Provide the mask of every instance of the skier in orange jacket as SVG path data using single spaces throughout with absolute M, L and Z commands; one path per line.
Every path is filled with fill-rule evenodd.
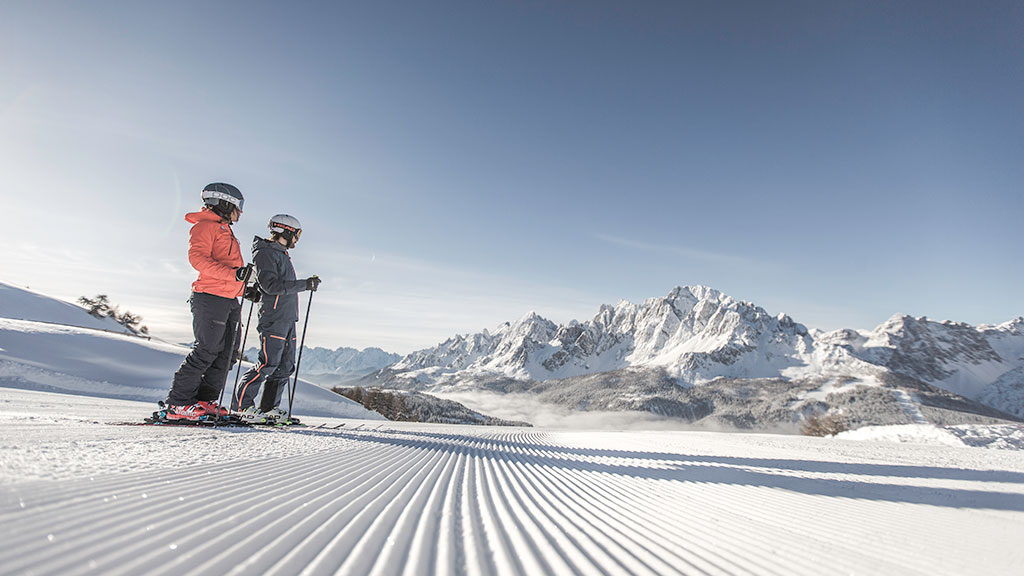
M 192 223 L 188 252 L 189 262 L 198 272 L 198 279 L 192 284 L 191 307 L 195 340 L 193 347 L 175 374 L 167 399 L 166 416 L 168 420 L 197 421 L 204 417 L 219 418 L 227 415 L 228 411 L 217 404 L 231 365 L 239 326 L 241 305 L 238 299 L 243 293 L 252 268 L 244 263 L 239 244 L 231 229 L 242 213 L 244 199 L 237 187 L 224 183 L 211 183 L 201 192 L 204 205 L 202 211 L 186 214 L 186 221 Z

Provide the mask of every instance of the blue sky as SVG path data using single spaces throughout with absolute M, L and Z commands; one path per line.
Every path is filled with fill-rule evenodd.
M 235 232 L 246 247 L 274 213 L 290 212 L 304 224 L 304 237 L 292 256 L 299 274 L 323 276 L 307 341 L 318 346 L 377 346 L 404 353 L 517 318 L 532 310 L 557 322 L 590 318 L 601 304 L 666 295 L 675 285 L 704 284 L 820 329 L 874 327 L 896 312 L 973 323 L 1000 323 L 1023 314 L 1020 222 L 1024 203 L 1024 5 L 1014 2 L 443 2 L 153 3 L 5 2 L 0 12 L 0 180 L 8 247 L 0 253 L 0 279 L 66 298 L 102 293 L 142 316 L 156 334 L 178 341 L 190 339 L 185 212 L 199 208 L 199 190 L 213 180 L 241 187 L 248 204 Z

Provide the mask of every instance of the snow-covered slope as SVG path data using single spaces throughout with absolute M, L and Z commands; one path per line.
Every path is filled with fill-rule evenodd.
M 1020 379 L 1024 361 L 1024 318 L 996 326 L 973 327 L 965 324 L 895 316 L 872 332 L 842 330 L 826 333 L 811 331 L 784 314 L 773 316 L 754 304 L 738 301 L 718 291 L 700 285 L 674 288 L 665 298 L 652 298 L 639 305 L 623 301 L 616 306 L 604 305 L 591 320 L 559 326 L 531 312 L 516 322 L 506 323 L 494 331 L 453 338 L 433 348 L 412 353 L 389 368 L 388 373 L 400 386 L 425 388 L 501 378 L 529 381 L 563 380 L 627 370 L 659 370 L 682 386 L 702 385 L 720 379 L 780 379 L 793 382 L 840 381 L 877 385 L 886 374 L 895 374 L 981 402 L 1002 411 L 1024 418 L 1024 380 Z
M 111 318 L 97 318 L 91 315 L 83 308 L 75 304 L 68 303 L 27 289 L 0 282 L 0 318 L 27 320 L 124 333 L 131 332 Z
M 157 402 L 166 397 L 174 373 L 189 350 L 183 347 L 105 331 L 86 321 L 93 318 L 79 308 L 38 294 L 4 285 L 3 291 L 5 307 L 8 298 L 19 303 L 19 316 L 31 319 L 0 317 L 0 386 Z M 297 414 L 381 419 L 378 415 L 336 394 L 300 380 L 293 407 Z M 230 394 L 234 381 L 234 371 L 228 379 L 226 394 Z M 37 313 L 43 321 L 32 319 Z
M 311 418 L 307 421 L 339 429 L 227 430 L 116 426 L 145 407 L 131 402 L 0 389 L 0 565 L 3 574 L 269 574 L 444 574 L 503 575 L 576 574 L 817 576 L 821 574 L 939 575 L 986 576 L 1020 572 L 1019 538 L 1024 531 L 1024 452 L 966 448 L 953 433 L 901 433 L 900 443 L 746 434 L 546 430 L 376 423 Z

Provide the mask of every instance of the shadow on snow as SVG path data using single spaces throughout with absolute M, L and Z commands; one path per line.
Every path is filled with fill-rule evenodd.
M 811 495 L 929 505 L 943 507 L 1024 511 L 1024 495 L 1004 492 L 913 486 L 828 478 L 811 478 L 789 475 L 778 471 L 908 478 L 916 478 L 1024 484 L 1024 473 L 1008 471 L 984 471 L 939 467 L 697 455 L 634 451 L 577 448 L 465 435 L 401 431 L 392 436 L 390 431 L 344 431 L 294 430 L 301 434 L 329 436 L 423 450 L 465 454 L 482 458 L 564 469 L 653 480 L 768 487 Z M 633 464 L 585 461 L 579 458 L 638 460 L 647 464 Z

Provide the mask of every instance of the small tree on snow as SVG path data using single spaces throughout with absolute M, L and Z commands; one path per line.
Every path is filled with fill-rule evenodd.
M 89 314 L 97 318 L 111 318 L 134 333 L 139 334 L 148 335 L 148 327 L 139 325 L 143 317 L 127 311 L 121 313 L 117 306 L 112 306 L 107 295 L 100 294 L 93 298 L 81 297 L 77 301 L 86 307 Z
M 107 295 L 103 295 L 101 294 L 91 299 L 83 296 L 78 299 L 79 303 L 86 307 L 89 314 L 97 318 L 104 318 L 109 316 L 112 310 Z
M 141 316 L 135 315 L 129 311 L 119 314 L 115 312 L 115 313 L 112 317 L 120 324 L 132 329 L 135 329 L 141 321 Z

